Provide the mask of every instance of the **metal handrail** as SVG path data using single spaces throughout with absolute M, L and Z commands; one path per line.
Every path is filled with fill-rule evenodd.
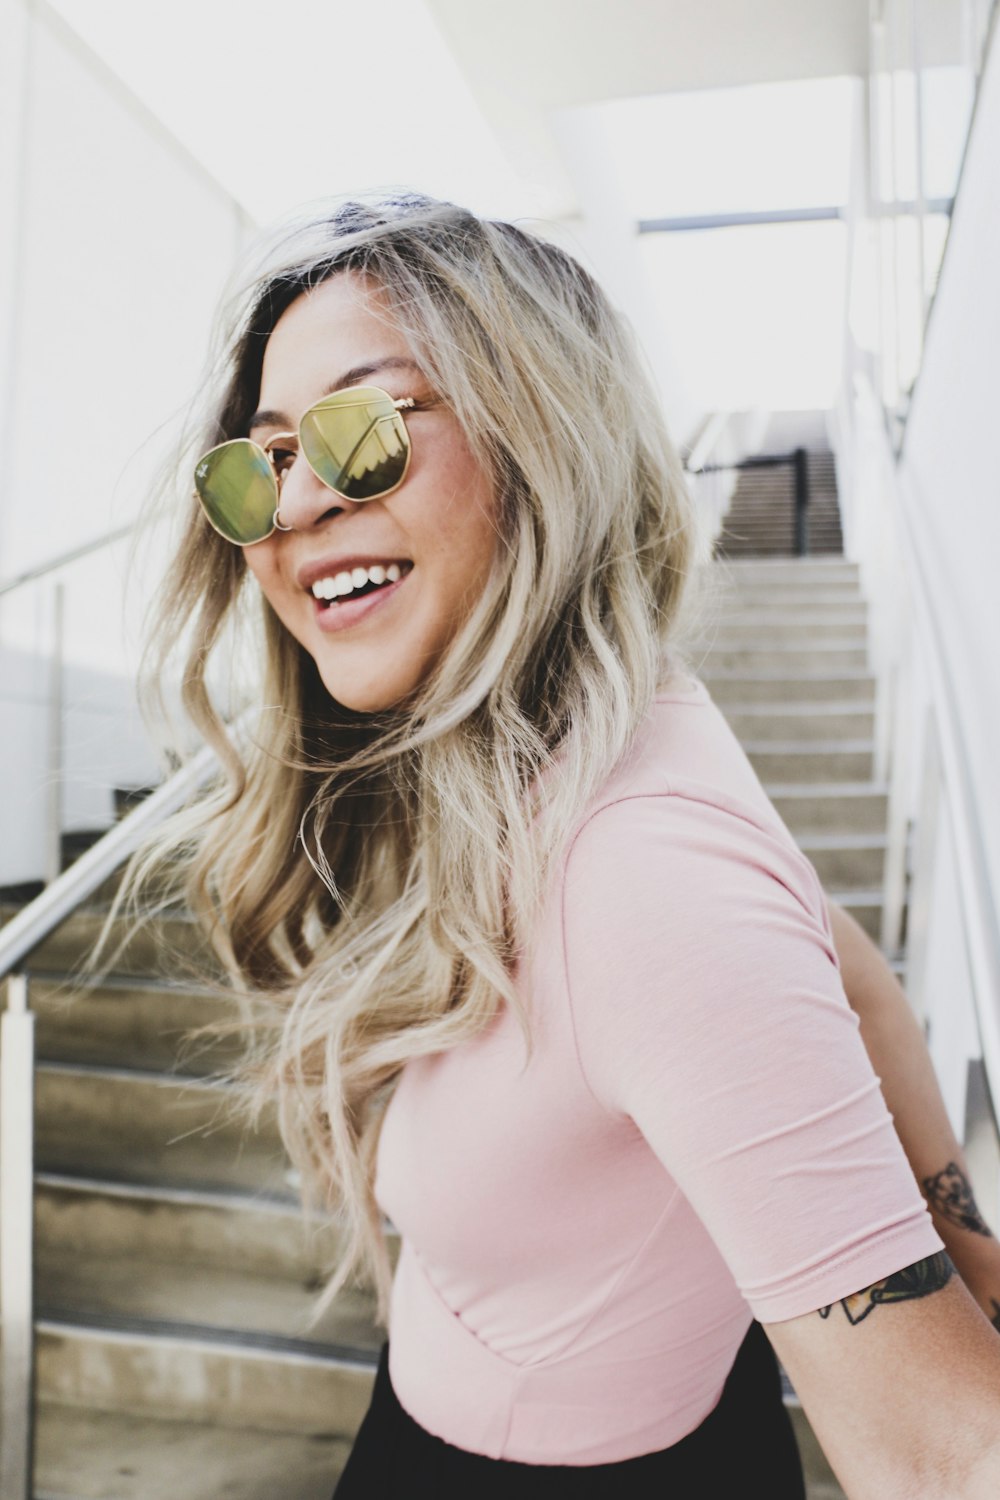
M 0 582 L 0 597 L 12 592 L 26 584 L 33 582 L 107 546 L 132 534 L 140 523 L 140 517 L 128 523 L 113 529 L 94 539 L 9 579 Z
M 34 1135 L 34 1017 L 30 1009 L 28 978 L 21 967 L 25 958 L 140 846 L 152 829 L 181 808 L 218 767 L 218 756 L 206 746 L 124 817 L 0 931 L 0 981 L 7 979 L 7 1004 L 0 1021 L 0 1312 L 3 1328 L 0 1370 L 3 1403 L 0 1412 L 0 1500 L 32 1500 L 34 1394 L 33 1219 Z
M 189 796 L 207 780 L 219 762 L 215 750 L 204 747 L 154 791 L 140 802 L 0 930 L 0 981 L 19 967 L 23 959 L 84 901 L 139 847 L 151 830 L 184 805 Z
M 714 464 L 701 463 L 696 470 L 689 467 L 690 460 L 684 465 L 686 472 L 701 474 L 789 466 L 793 468 L 794 488 L 793 520 L 794 524 L 794 551 L 796 556 L 806 556 L 808 552 L 808 511 L 810 495 L 808 460 L 808 451 L 800 446 L 784 454 L 758 454 L 728 463 Z

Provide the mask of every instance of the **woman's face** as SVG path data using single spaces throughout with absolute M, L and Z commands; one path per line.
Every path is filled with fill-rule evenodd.
M 369 713 L 398 703 L 418 686 L 441 655 L 485 587 L 496 549 L 495 502 L 491 478 L 473 455 L 455 416 L 439 399 L 415 363 L 406 339 L 380 311 L 379 290 L 356 273 L 343 271 L 300 296 L 281 316 L 265 348 L 258 410 L 248 435 L 261 445 L 279 433 L 294 433 L 305 410 L 336 385 L 376 384 L 396 399 L 414 396 L 418 406 L 404 415 L 413 450 L 404 484 L 381 500 L 350 501 L 324 486 L 299 453 L 287 465 L 281 486 L 280 521 L 289 528 L 243 550 L 246 562 L 281 622 L 315 661 L 324 685 L 335 700 L 353 710 Z M 388 581 L 363 597 L 327 600 L 315 597 L 312 585 L 367 567 L 390 570 Z

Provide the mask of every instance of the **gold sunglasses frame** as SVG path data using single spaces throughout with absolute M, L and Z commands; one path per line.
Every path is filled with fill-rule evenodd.
M 281 439 L 295 439 L 298 444 L 298 450 L 321 483 L 333 493 L 356 504 L 363 504 L 371 500 L 384 498 L 393 493 L 406 481 L 412 456 L 412 439 L 403 417 L 403 411 L 417 407 L 416 399 L 412 396 L 396 399 L 382 388 L 364 385 L 329 393 L 315 402 L 302 414 L 297 431 L 280 432 L 270 437 L 264 446 L 247 437 L 230 439 L 206 451 L 197 461 L 195 471 L 208 459 L 226 448 L 239 444 L 248 444 L 264 456 L 273 477 L 275 489 L 275 506 L 269 531 L 263 536 L 247 542 L 234 541 L 213 520 L 196 484 L 194 495 L 206 520 L 213 529 L 229 543 L 242 548 L 255 545 L 270 538 L 277 529 L 285 531 L 293 529 L 279 524 L 280 496 L 284 471 L 278 472 L 271 448 Z M 406 438 L 406 457 L 403 471 L 398 481 L 388 489 L 362 499 L 345 494 L 327 481 L 315 468 L 304 450 L 301 433 L 302 425 L 310 415 L 328 403 L 336 408 L 367 405 L 371 403 L 371 394 L 354 402 L 333 399 L 361 392 L 372 393 L 390 403 L 400 418 Z M 340 472 L 348 467 L 379 421 L 388 420 L 388 416 L 377 418 L 367 426 Z

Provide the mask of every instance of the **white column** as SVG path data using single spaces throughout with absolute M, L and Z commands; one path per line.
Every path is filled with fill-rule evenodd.
M 18 346 L 18 310 L 21 300 L 21 262 L 24 237 L 24 207 L 27 143 L 27 109 L 30 81 L 31 36 L 34 20 L 29 0 L 0 0 L 0 203 L 0 298 L 0 450 L 4 455 L 4 470 L 8 476 L 12 470 L 11 458 L 14 439 L 14 385 Z M 0 579 L 9 571 L 4 543 L 12 498 L 8 490 L 0 483 Z

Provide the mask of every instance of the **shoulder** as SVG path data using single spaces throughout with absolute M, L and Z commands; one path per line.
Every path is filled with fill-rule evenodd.
M 658 696 L 638 733 L 628 757 L 584 808 L 567 843 L 563 866 L 563 902 L 586 907 L 595 896 L 604 911 L 618 904 L 609 888 L 645 907 L 651 899 L 662 914 L 668 896 L 681 906 L 710 897 L 715 908 L 752 898 L 776 883 L 829 934 L 825 900 L 817 875 L 770 801 L 741 746 L 702 682 L 688 677 L 678 689 Z

